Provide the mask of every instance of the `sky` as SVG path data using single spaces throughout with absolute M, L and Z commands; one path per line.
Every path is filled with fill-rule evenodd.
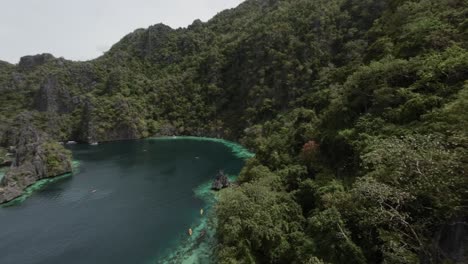
M 90 60 L 101 55 L 127 34 L 139 28 L 144 28 L 159 23 L 163 23 L 174 28 L 185 27 L 191 24 L 195 19 L 208 20 L 222 10 L 235 7 L 244 0 L 0 0 L 0 60 L 18 63 L 21 56 L 45 53 L 50 53 L 57 57 L 64 57 L 71 60 Z

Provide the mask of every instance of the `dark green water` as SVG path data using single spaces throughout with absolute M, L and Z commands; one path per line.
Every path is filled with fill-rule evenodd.
M 183 139 L 169 139 L 119 142 L 95 146 L 79 145 L 71 147 L 75 159 L 80 162 L 79 172 L 71 177 L 67 177 L 47 185 L 20 204 L 8 207 L 0 208 L 0 264 L 41 264 L 106 263 L 119 264 L 158 263 L 171 254 L 175 262 L 204 262 L 203 257 L 210 258 L 206 255 L 212 229 L 202 238 L 197 237 L 208 225 L 214 195 L 208 190 L 209 183 L 220 168 L 230 175 L 237 175 L 244 163 L 242 152 L 233 152 L 238 146 L 203 140 Z M 195 232 L 194 236 L 188 238 L 187 231 L 191 227 Z M 205 214 L 200 215 L 200 208 L 205 208 Z M 196 247 L 205 247 L 204 251 Z

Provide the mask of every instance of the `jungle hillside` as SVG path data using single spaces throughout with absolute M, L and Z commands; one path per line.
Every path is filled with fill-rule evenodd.
M 0 163 L 9 146 L 16 145 L 20 129 L 27 123 L 51 141 L 101 142 L 169 135 L 184 135 L 223 138 L 239 142 L 257 154 L 248 161 L 238 179 L 240 186 L 223 190 L 216 210 L 218 218 L 218 238 L 217 255 L 220 263 L 466 263 L 468 259 L 468 6 L 467 0 L 247 0 L 236 8 L 223 11 L 207 22 L 195 21 L 187 27 L 175 29 L 162 24 L 136 30 L 124 37 L 102 56 L 91 61 L 75 62 L 45 54 L 22 57 L 18 64 L 0 63 Z M 58 150 L 62 146 L 54 145 L 47 149 Z

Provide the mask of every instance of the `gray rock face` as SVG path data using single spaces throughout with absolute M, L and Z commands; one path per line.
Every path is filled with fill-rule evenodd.
M 24 115 L 17 120 L 20 125 L 15 136 L 15 155 L 12 165 L 0 184 L 0 204 L 16 198 L 21 195 L 26 188 L 37 181 L 44 178 L 57 176 L 71 171 L 71 156 L 69 152 L 58 144 L 48 139 L 47 135 L 37 130 L 31 123 L 30 116 Z
M 93 104 L 89 99 L 85 99 L 84 102 L 83 113 L 81 119 L 80 125 L 81 129 L 81 133 L 76 137 L 81 141 L 90 143 L 93 142 L 98 141 L 96 133 L 95 119 L 93 114 L 94 110 L 95 109 Z
M 146 128 L 139 128 L 138 119 L 139 121 L 139 112 L 135 111 L 134 106 L 132 105 L 125 99 L 116 100 L 111 107 L 111 111 L 116 114 L 112 120 L 105 120 L 106 117 L 99 113 L 99 102 L 94 101 L 89 98 L 82 98 L 83 109 L 79 126 L 79 132 L 72 138 L 82 142 L 89 142 L 87 143 L 98 142 L 113 141 L 142 138 L 141 131 Z M 103 129 L 102 124 L 107 123 L 111 126 Z
M 70 77 L 73 83 L 76 83 L 78 87 L 80 87 L 81 92 L 86 93 L 93 90 L 98 83 L 99 79 L 91 63 L 87 62 L 81 62 L 76 64 L 75 63 L 75 67 L 71 67 L 70 70 Z
M 220 171 L 216 177 L 216 178 L 212 184 L 212 189 L 218 191 L 224 188 L 226 188 L 230 186 L 230 182 L 227 176 L 228 175 L 225 175 L 223 171 Z
M 67 89 L 61 86 L 56 76 L 51 75 L 46 78 L 42 84 L 35 98 L 35 107 L 38 111 L 43 112 L 68 113 L 73 110 L 73 99 Z
M 439 231 L 435 235 L 433 243 L 434 249 L 434 255 L 437 256 L 438 260 L 442 262 L 445 259 L 450 259 L 454 263 L 467 263 L 468 259 L 468 216 L 461 216 L 453 219 L 449 222 L 441 227 Z
M 145 33 L 145 39 L 146 41 L 142 43 L 143 45 L 144 57 L 152 57 L 155 50 L 160 50 L 167 45 L 167 40 L 170 33 L 174 31 L 172 28 L 166 25 L 162 24 L 155 24 L 157 25 L 150 26 Z M 155 61 L 160 61 L 161 57 L 157 57 Z
M 106 139 L 106 141 L 126 140 L 127 139 L 137 139 L 140 137 L 138 133 L 135 128 L 130 125 L 126 124 L 122 124 L 117 126 L 113 129 L 114 130 L 108 131 L 108 135 Z
M 160 128 L 158 134 L 155 136 L 172 136 L 177 135 L 179 134 L 177 128 L 171 124 L 163 124 Z
M 38 55 L 27 56 L 21 57 L 18 65 L 21 70 L 30 70 L 36 67 L 47 63 L 48 62 L 55 60 L 55 58 L 53 55 L 46 53 L 42 54 L 38 54 Z
M 12 168 L 5 176 L 2 181 L 0 188 L 0 203 L 10 201 L 22 195 L 25 188 L 29 186 L 38 180 L 35 170 L 36 169 L 32 163 L 29 163 L 22 166 Z

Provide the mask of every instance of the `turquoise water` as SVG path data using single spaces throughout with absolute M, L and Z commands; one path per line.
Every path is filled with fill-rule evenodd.
M 220 140 L 191 138 L 164 138 L 145 140 L 110 143 L 97 146 L 78 145 L 71 147 L 75 159 L 79 161 L 79 170 L 71 177 L 65 176 L 38 186 L 22 199 L 9 206 L 0 208 L 0 263 L 18 264 L 91 263 L 215 263 L 212 246 L 216 241 L 213 227 L 216 220 L 212 208 L 217 196 L 209 190 L 211 182 L 219 169 L 224 169 L 227 174 L 234 176 L 238 174 L 246 158 L 252 155 L 236 144 Z M 187 235 L 190 227 L 193 231 L 193 236 Z M 200 214 L 200 208 L 205 212 Z

